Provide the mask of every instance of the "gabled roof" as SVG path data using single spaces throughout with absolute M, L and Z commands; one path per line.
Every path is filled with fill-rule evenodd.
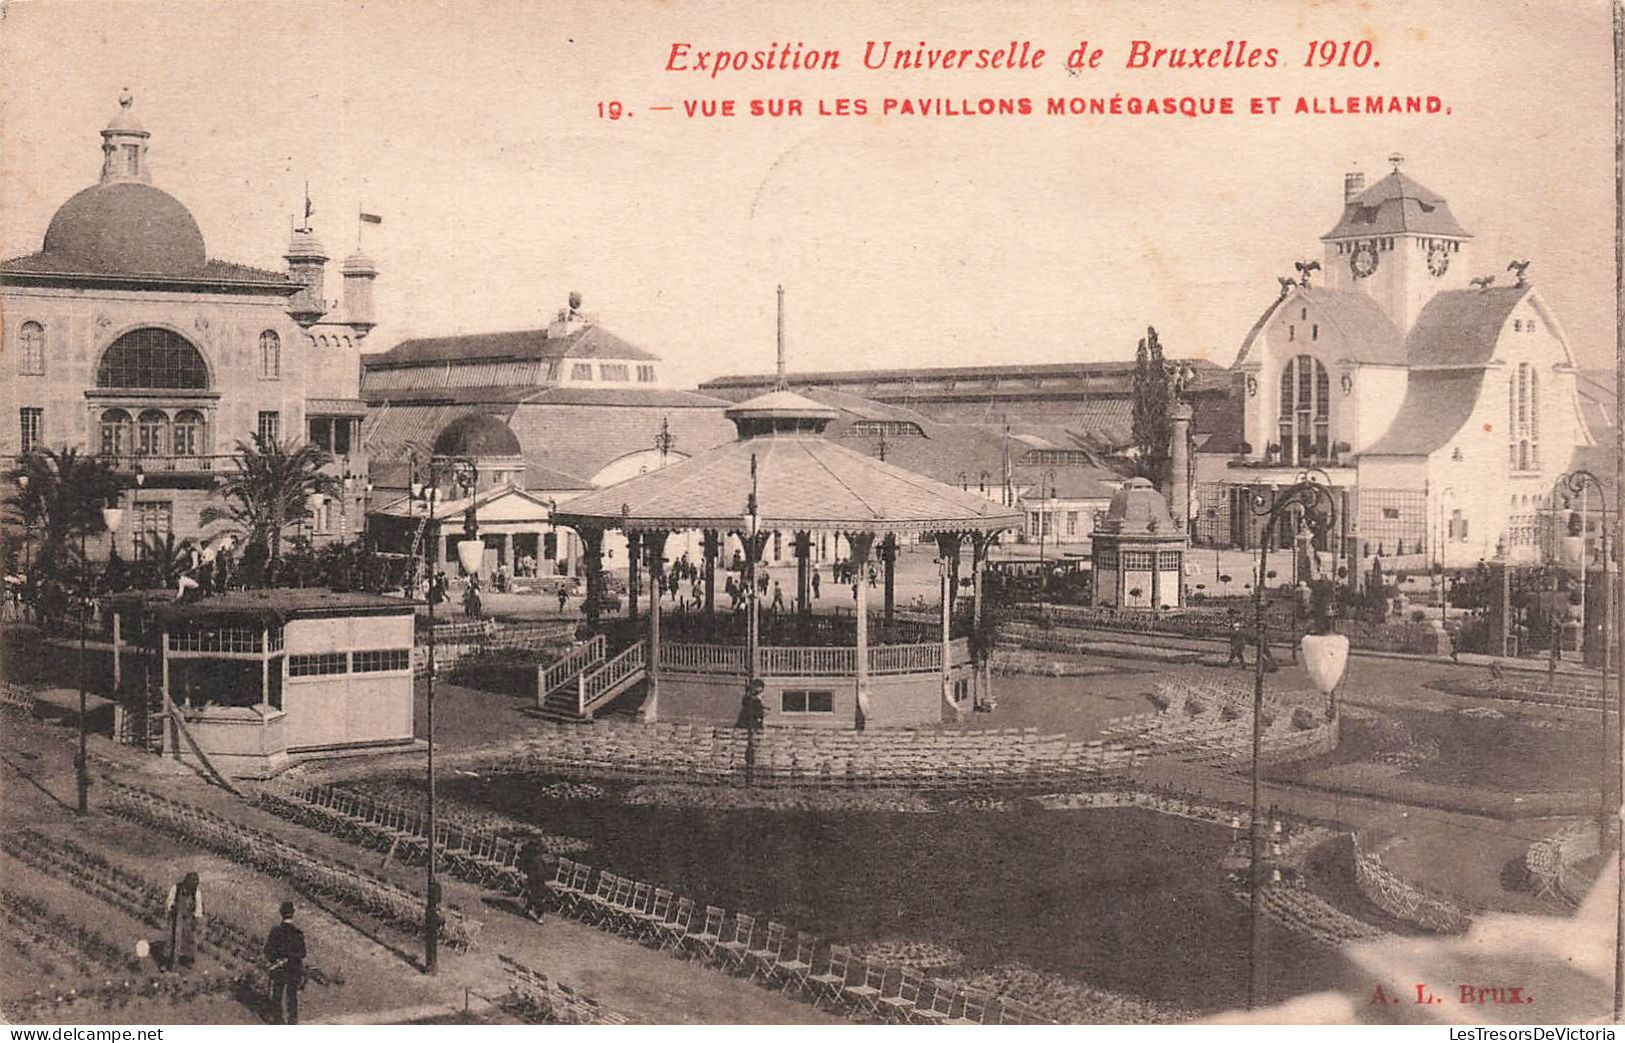
M 1253 346 L 1265 330 L 1274 316 L 1286 308 L 1305 305 L 1312 307 L 1344 337 L 1343 358 L 1362 363 L 1382 365 L 1404 365 L 1407 360 L 1405 341 L 1398 328 L 1374 299 L 1359 291 L 1339 291 L 1318 287 L 1296 286 L 1283 297 L 1278 297 L 1265 311 L 1249 332 L 1234 365 L 1239 366 L 1249 361 Z
M 549 336 L 548 328 L 411 339 L 403 340 L 387 351 L 363 358 L 363 367 L 389 367 L 430 363 L 463 362 L 500 358 L 525 359 L 596 358 L 641 361 L 659 361 L 659 356 L 626 342 L 595 323 L 558 336 Z
M 1415 370 L 1408 375 L 1407 390 L 1398 412 L 1384 435 L 1362 452 L 1361 456 L 1380 455 L 1425 456 L 1443 447 L 1469 420 L 1478 401 L 1485 373 L 1482 368 L 1437 370 Z
M 1412 366 L 1483 366 L 1492 359 L 1497 342 L 1511 312 L 1534 290 L 1532 286 L 1442 291 L 1435 294 L 1419 313 L 1408 337 L 1408 358 Z
M 1462 238 L 1472 238 L 1452 215 L 1444 198 L 1396 169 L 1346 205 L 1339 223 L 1322 239 L 1356 238 L 1407 233 Z

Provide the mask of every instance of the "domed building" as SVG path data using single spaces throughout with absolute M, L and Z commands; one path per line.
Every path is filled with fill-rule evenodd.
M 1146 478 L 1132 478 L 1113 495 L 1103 520 L 1092 536 L 1093 603 L 1100 607 L 1169 609 L 1183 606 L 1183 558 L 1186 547 L 1186 531 L 1175 523 L 1166 501 Z
M 198 515 L 237 442 L 259 434 L 284 440 L 312 440 L 335 454 L 334 473 L 351 478 L 342 501 L 316 505 L 305 534 L 322 541 L 360 531 L 368 462 L 360 454 L 359 426 L 366 410 L 359 391 L 359 343 L 373 325 L 371 290 L 377 267 L 359 251 L 344 262 L 345 303 L 341 314 L 324 295 L 325 251 L 309 227 L 295 231 L 282 272 L 211 258 L 203 231 L 184 202 L 154 184 L 148 157 L 150 138 L 127 93 L 101 135 L 99 181 L 66 199 L 47 226 L 39 251 L 0 262 L 0 407 L 17 421 L 0 426 L 0 454 L 12 460 L 37 449 L 71 447 L 106 458 L 131 479 L 124 501 L 128 520 L 116 538 L 125 557 L 141 557 L 147 540 L 201 536 Z

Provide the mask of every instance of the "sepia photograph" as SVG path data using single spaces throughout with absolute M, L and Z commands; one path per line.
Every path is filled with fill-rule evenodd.
M 1515 1038 L 1610 1040 L 1625 1008 L 1625 571 L 1621 570 L 1622 0 L 1132 2 L 589 0 L 0 0 L 0 1021 L 78 1039 L 187 1040 L 202 1026 L 621 1026 L 1154 1026 L 1159 1034 L 1264 1025 L 1569 1027 Z

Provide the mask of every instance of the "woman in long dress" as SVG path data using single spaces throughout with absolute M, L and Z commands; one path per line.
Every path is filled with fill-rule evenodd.
M 166 908 L 169 919 L 170 964 L 172 968 L 178 966 L 191 966 L 195 959 L 196 933 L 204 915 L 198 874 L 190 872 L 177 884 L 172 886 L 167 897 Z

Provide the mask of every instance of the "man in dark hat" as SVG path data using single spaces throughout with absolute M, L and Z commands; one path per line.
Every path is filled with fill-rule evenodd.
M 270 930 L 265 947 L 265 957 L 268 963 L 272 987 L 272 1002 L 279 1024 L 298 1024 L 298 993 L 303 983 L 306 946 L 303 934 L 292 922 L 295 908 L 291 901 L 283 901 L 280 908 L 281 922 Z

